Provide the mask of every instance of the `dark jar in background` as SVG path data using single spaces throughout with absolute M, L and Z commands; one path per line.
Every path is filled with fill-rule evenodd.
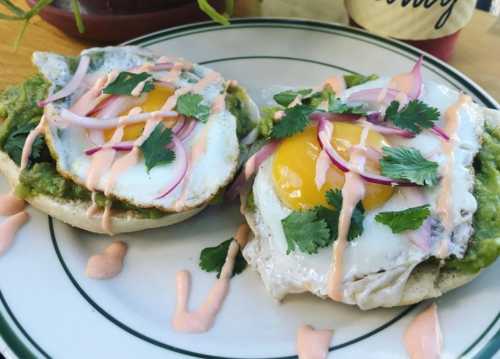
M 404 41 L 425 51 L 445 61 L 451 58 L 461 29 L 470 21 L 474 11 L 476 0 L 344 0 L 351 24 L 361 27 L 376 34 Z

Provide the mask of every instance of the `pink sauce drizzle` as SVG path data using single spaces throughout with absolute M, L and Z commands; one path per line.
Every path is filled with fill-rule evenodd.
M 14 239 L 15 235 L 21 226 L 27 222 L 29 218 L 28 212 L 22 211 L 18 213 L 7 218 L 4 222 L 0 224 L 0 255 L 3 255 L 11 245 Z
M 96 202 L 96 192 L 92 192 L 91 196 L 91 200 L 92 204 L 91 205 L 88 209 L 86 213 L 87 217 L 89 217 L 89 218 L 97 214 L 99 210 L 99 209 Z
M 211 109 L 213 114 L 219 113 L 224 110 L 225 106 L 225 94 L 221 94 L 217 96 L 214 101 Z
M 403 92 L 404 94 L 408 94 L 412 91 L 414 84 L 414 77 L 412 73 L 403 73 L 405 74 L 400 74 L 393 77 L 390 82 L 389 85 L 390 88 Z
M 89 258 L 86 269 L 86 274 L 89 278 L 96 279 L 107 279 L 112 278 L 119 274 L 122 271 L 123 267 L 124 258 L 127 252 L 128 247 L 127 244 L 121 241 L 116 241 L 111 244 L 100 254 L 95 255 Z
M 127 154 L 115 161 L 111 169 L 111 172 L 105 187 L 105 194 L 108 195 L 112 190 L 121 174 L 127 171 L 131 167 L 137 164 L 139 160 L 139 148 L 142 144 L 149 136 L 156 126 L 160 121 L 159 119 L 153 118 L 147 121 L 144 128 L 143 132 L 140 137 L 135 140 L 133 149 Z
M 0 195 L 0 216 L 10 216 L 19 212 L 23 210 L 26 205 L 25 201 L 17 197 L 12 193 Z
M 101 94 L 102 90 L 108 82 L 108 76 L 104 76 L 99 78 L 89 90 L 85 93 L 70 107 L 70 111 L 78 115 L 83 116 L 87 115 L 91 111 L 103 100 L 110 96 L 106 94 Z
M 343 76 L 339 75 L 337 75 L 329 78 L 324 82 L 323 87 L 329 86 L 335 93 L 338 96 L 345 90 L 346 86 Z
M 95 188 L 100 179 L 103 175 L 106 170 L 112 165 L 116 155 L 116 151 L 111 149 L 107 151 L 100 151 L 93 155 L 90 167 L 87 175 L 86 182 L 86 187 L 91 191 L 95 190 Z M 110 141 L 111 144 L 120 142 L 123 136 L 123 127 L 118 127 L 115 131 Z
M 353 211 L 359 201 L 363 199 L 365 195 L 365 186 L 364 182 L 358 173 L 351 171 L 345 174 L 345 181 L 342 190 L 342 195 L 343 199 L 342 206 L 339 218 L 338 236 L 333 250 L 334 264 L 328 280 L 328 295 L 332 300 L 341 301 L 343 298 L 342 291 L 343 269 L 343 255 L 348 244 L 347 240 Z M 360 146 L 352 148 L 350 161 L 360 173 L 364 170 L 366 159 L 364 156 L 365 142 L 369 131 L 369 127 L 364 127 L 361 136 Z
M 46 119 L 43 115 L 38 125 L 34 129 L 30 131 L 29 135 L 28 135 L 24 144 L 21 159 L 21 163 L 20 167 L 21 171 L 26 168 L 32 151 L 32 147 L 37 137 L 43 133 Z
M 111 218 L 111 202 L 110 202 L 106 204 L 106 205 L 103 213 L 101 226 L 106 233 L 110 235 L 113 235 L 112 229 Z
M 308 325 L 304 325 L 299 327 L 297 335 L 297 351 L 299 359 L 326 359 L 328 354 L 329 348 L 331 341 L 333 331 L 329 330 L 316 330 Z
M 232 275 L 235 261 L 237 255 L 240 247 L 238 243 L 245 242 L 246 244 L 247 238 L 240 238 L 232 241 L 229 247 L 227 256 L 219 278 L 210 291 L 205 301 L 198 310 L 191 312 L 188 309 L 188 302 L 190 286 L 190 273 L 187 271 L 181 271 L 177 273 L 176 278 L 177 294 L 176 307 L 172 323 L 173 329 L 180 332 L 197 333 L 207 332 L 213 325 L 216 317 L 222 306 L 229 290 L 230 279 Z M 244 224 L 240 226 L 235 238 L 248 236 L 248 226 Z
M 404 342 L 407 352 L 411 359 L 436 359 L 440 358 L 443 340 L 442 337 L 437 310 L 437 305 L 434 303 L 424 311 L 417 315 L 417 316 L 411 323 L 407 329 L 404 336 Z
M 442 175 L 441 185 L 441 189 L 438 195 L 437 202 L 437 212 L 440 216 L 445 230 L 449 235 L 453 227 L 452 197 L 451 193 L 454 157 L 453 151 L 456 140 L 456 133 L 460 124 L 459 110 L 462 106 L 471 101 L 470 97 L 462 94 L 456 103 L 448 108 L 444 115 L 445 123 L 445 131 L 450 137 L 450 141 L 442 141 L 442 152 L 446 155 L 447 159 Z M 449 246 L 448 236 L 445 236 L 445 238 L 441 243 L 438 253 L 439 257 L 444 258 L 448 256 Z

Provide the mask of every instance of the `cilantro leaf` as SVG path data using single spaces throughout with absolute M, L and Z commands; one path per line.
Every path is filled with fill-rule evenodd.
M 362 234 L 364 228 L 363 226 L 364 214 L 365 210 L 361 202 L 358 202 L 352 213 L 348 236 L 349 241 L 353 240 Z M 336 238 L 338 235 L 338 219 L 340 215 L 340 211 L 342 207 L 343 200 L 341 191 L 337 189 L 327 191 L 326 196 L 328 204 L 334 208 L 335 208 L 337 218 L 336 219 L 336 229 L 334 232 L 332 226 L 332 231 Z
M 300 90 L 287 90 L 274 95 L 273 98 L 276 102 L 277 103 L 282 106 L 287 107 L 294 101 L 296 97 L 300 96 L 301 97 L 305 97 L 311 94 L 314 91 L 311 89 L 304 89 Z
M 23 124 L 12 131 L 7 138 L 3 149 L 16 164 L 20 165 L 24 144 L 28 135 L 37 125 L 35 122 L 28 122 Z M 51 159 L 44 141 L 44 136 L 38 136 L 32 146 L 30 158 L 30 163 L 36 161 L 47 159 Z
M 210 107 L 202 103 L 203 99 L 202 95 L 198 94 L 191 93 L 187 93 L 182 95 L 177 99 L 176 110 L 179 113 L 186 116 L 195 118 L 201 122 L 206 123 L 210 114 Z
M 440 116 L 440 112 L 437 108 L 429 106 L 420 100 L 412 100 L 402 109 L 398 111 L 400 103 L 393 100 L 386 110 L 385 114 L 387 119 L 393 122 L 395 126 L 415 133 L 419 133 L 424 129 L 432 128 Z
M 409 147 L 383 147 L 383 157 L 380 161 L 381 173 L 384 176 L 399 180 L 406 180 L 419 185 L 427 185 L 431 186 L 437 184 L 438 180 L 438 163 L 425 159 L 417 149 Z
M 130 95 L 136 86 L 143 81 L 147 81 L 142 89 L 142 93 L 151 91 L 154 89 L 153 80 L 150 74 L 144 72 L 137 74 L 123 71 L 109 84 L 101 91 L 105 94 L 124 95 Z
M 271 137 L 276 139 L 280 139 L 291 136 L 304 130 L 310 122 L 309 115 L 314 112 L 314 108 L 304 105 L 299 105 L 291 108 L 285 109 L 285 114 L 283 118 L 273 126 L 271 133 Z
M 338 237 L 338 230 L 339 218 L 342 205 L 342 195 L 340 190 L 329 190 L 326 195 L 328 204 L 334 208 L 319 206 L 309 210 L 292 212 L 289 216 L 282 220 L 283 229 L 287 240 L 287 255 L 298 247 L 300 251 L 310 254 L 316 254 L 320 248 L 325 248 L 332 244 Z M 351 219 L 350 227 L 347 240 L 350 241 L 361 235 L 363 231 L 364 209 L 360 201 L 354 209 Z
M 366 76 L 365 76 L 361 74 L 349 74 L 343 76 L 346 84 L 347 89 L 348 88 L 366 83 L 366 82 L 375 80 L 379 78 L 377 74 L 373 74 Z
M 205 271 L 210 272 L 217 272 L 217 278 L 219 278 L 224 264 L 226 259 L 230 244 L 233 238 L 227 240 L 214 247 L 208 247 L 202 250 L 200 254 L 199 263 L 200 268 Z M 233 271 L 233 276 L 239 274 L 245 270 L 247 264 L 240 250 L 236 258 Z
M 381 212 L 376 215 L 375 220 L 390 227 L 393 233 L 399 233 L 403 232 L 407 230 L 415 230 L 419 228 L 423 224 L 424 220 L 430 216 L 430 212 L 429 205 L 427 204 L 421 206 L 410 208 L 400 211 L 395 211 Z
M 284 219 L 282 221 L 283 228 L 287 241 L 287 254 L 295 250 L 296 246 L 303 252 L 310 254 L 314 254 L 317 253 L 319 248 L 323 248 L 327 246 L 331 243 L 331 237 L 329 228 L 325 220 L 318 218 L 318 212 L 314 209 L 297 212 L 293 212 Z
M 362 105 L 356 106 L 350 106 L 344 103 L 338 98 L 331 97 L 329 102 L 328 111 L 333 113 L 340 114 L 347 114 L 364 116 L 368 114 L 367 113 Z
M 157 165 L 171 163 L 175 158 L 175 152 L 167 148 L 167 145 L 171 143 L 172 137 L 172 132 L 170 128 L 165 128 L 163 124 L 159 123 L 140 147 L 143 152 L 145 158 L 145 162 L 148 172 Z

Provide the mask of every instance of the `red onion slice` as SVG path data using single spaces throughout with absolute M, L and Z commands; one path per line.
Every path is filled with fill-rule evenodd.
M 191 120 L 188 120 L 188 124 L 183 128 L 183 130 L 178 133 L 178 136 L 181 141 L 185 141 L 191 134 L 194 130 L 194 129 L 197 125 L 197 121 L 193 119 L 189 119 Z
M 412 183 L 395 180 L 384 176 L 368 173 L 364 171 L 357 171 L 335 151 L 330 142 L 333 131 L 333 125 L 329 122 L 325 120 L 319 121 L 317 136 L 322 149 L 326 152 L 333 164 L 343 172 L 355 171 L 366 181 L 372 183 L 392 186 L 396 185 L 415 186 Z
M 276 140 L 272 140 L 266 144 L 258 151 L 248 159 L 240 173 L 227 192 L 226 195 L 229 199 L 234 199 L 246 185 L 249 180 L 253 175 L 258 167 L 270 156 L 274 153 L 276 149 L 280 142 Z
M 72 94 L 78 87 L 82 81 L 86 74 L 90 63 L 90 58 L 84 55 L 80 59 L 78 66 L 72 78 L 62 89 L 55 93 L 49 96 L 43 101 L 39 101 L 37 105 L 40 107 L 43 107 L 49 103 L 66 97 Z
M 97 129 L 102 130 L 132 124 L 143 122 L 152 117 L 168 117 L 177 116 L 177 112 L 173 111 L 157 111 L 117 117 L 109 118 L 104 118 L 97 120 L 92 117 L 80 116 L 66 109 L 61 110 L 60 118 L 68 124 L 89 129 Z
M 175 124 L 172 128 L 172 132 L 174 135 L 178 135 L 184 128 L 186 125 L 186 119 L 184 116 L 180 116 L 177 120 Z
M 135 144 L 131 141 L 128 141 L 124 142 L 120 142 L 113 144 L 107 144 L 100 146 L 98 146 L 85 150 L 85 154 L 89 156 L 90 156 L 102 150 L 105 150 L 112 149 L 116 151 L 124 152 L 129 151 L 133 149 L 133 144 Z
M 412 77 L 412 82 L 411 80 L 412 86 L 410 90 L 407 94 L 408 97 L 413 100 L 418 99 L 421 93 L 423 80 L 422 75 L 422 70 L 421 72 L 423 61 L 423 56 L 420 56 L 418 60 L 408 75 Z
M 443 129 L 437 126 L 433 126 L 431 129 L 432 132 L 438 136 L 443 138 L 445 141 L 449 141 L 450 139 L 450 138 Z
M 395 100 L 402 93 L 399 91 L 394 89 L 388 88 L 372 88 L 358 91 L 351 94 L 347 99 L 348 102 L 360 102 L 367 103 L 373 106 L 384 104 L 388 105 L 391 102 Z
M 325 120 L 329 121 L 348 122 L 354 122 L 360 119 L 361 117 L 360 115 L 342 114 L 337 114 L 330 112 L 322 112 L 318 111 L 311 114 L 309 118 L 313 121 L 318 121 Z
M 180 140 L 175 136 L 172 137 L 172 142 L 174 146 L 174 151 L 176 155 L 176 160 L 175 160 L 178 164 L 175 169 L 175 175 L 173 179 L 165 188 L 159 196 L 154 199 L 162 199 L 173 191 L 182 181 L 185 178 L 188 171 L 189 163 L 187 155 L 185 150 Z
M 373 130 L 381 134 L 389 136 L 391 135 L 396 136 L 407 138 L 413 138 L 416 136 L 413 132 L 406 130 L 386 125 L 373 125 L 372 123 L 371 127 Z

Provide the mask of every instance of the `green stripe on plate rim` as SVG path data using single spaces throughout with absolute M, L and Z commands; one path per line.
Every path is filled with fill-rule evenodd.
M 137 45 L 145 47 L 163 41 L 198 33 L 247 28 L 265 28 L 302 29 L 319 32 L 329 33 L 333 33 L 344 36 L 367 42 L 397 53 L 409 59 L 415 59 L 422 54 L 428 63 L 434 65 L 432 67 L 426 66 L 426 68 L 450 82 L 454 82 L 458 83 L 472 93 L 486 106 L 492 108 L 500 108 L 500 105 L 489 95 L 470 79 L 463 75 L 435 57 L 402 42 L 381 37 L 363 30 L 338 24 L 317 21 L 274 18 L 247 18 L 243 19 L 234 19 L 231 26 L 227 27 L 218 25 L 211 22 L 204 22 L 163 30 L 123 43 L 123 45 Z M 451 78 L 452 80 L 445 78 L 442 73 L 435 71 L 434 67 L 439 69 Z M 389 44 L 389 47 L 380 44 Z M 367 39 L 371 39 L 376 41 L 367 41 Z M 398 52 L 395 48 L 402 50 Z
M 266 27 L 273 28 L 298 28 L 329 33 L 334 33 L 359 40 L 373 39 L 377 41 L 367 41 L 411 59 L 424 55 L 426 60 L 471 92 L 487 106 L 493 108 L 500 108 L 498 103 L 473 82 L 436 58 L 424 53 L 417 49 L 404 43 L 380 37 L 362 30 L 341 25 L 316 21 L 264 18 L 235 19 L 231 27 L 222 27 L 211 22 L 205 22 L 187 25 L 160 31 L 127 42 L 122 45 L 139 45 L 145 47 L 165 40 L 197 33 L 238 28 Z M 19 358 L 38 358 L 16 334 L 3 314 L 0 311 L 0 331 L 6 344 Z M 14 315 L 0 290 L 0 301 L 16 327 L 23 334 L 24 338 L 36 348 L 43 357 L 50 358 L 48 354 L 31 338 Z M 488 342 L 478 352 L 474 358 L 479 359 L 491 358 L 500 348 L 500 330 L 498 330 Z M 494 326 L 500 317 L 500 313 L 485 330 L 460 356 L 465 356 L 472 351 L 477 344 L 483 339 Z M 291 58 L 276 56 L 256 56 L 252 58 L 270 58 L 304 61 L 339 68 L 337 66 L 307 59 Z M 441 73 L 430 67 L 426 68 L 443 77 Z M 204 61 L 210 63 L 224 60 L 222 59 Z M 233 59 L 251 58 L 252 55 Z M 384 46 L 379 43 L 384 43 L 391 46 Z M 401 50 L 397 52 L 394 48 Z M 352 34 L 357 36 L 348 36 Z M 408 53 L 414 56 L 408 56 Z

